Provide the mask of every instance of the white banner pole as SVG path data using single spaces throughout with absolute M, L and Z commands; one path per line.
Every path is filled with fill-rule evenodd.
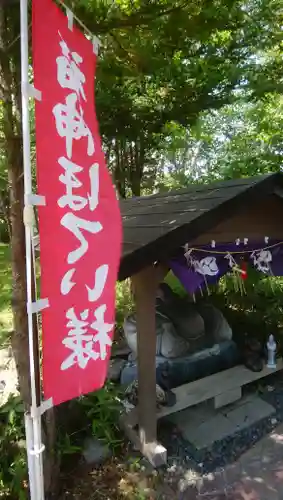
M 32 289 L 32 282 L 33 278 L 32 265 L 32 243 L 34 216 L 32 207 L 29 200 L 32 194 L 32 180 L 30 150 L 30 127 L 29 104 L 29 93 L 30 89 L 29 82 L 28 26 L 28 5 L 27 0 L 20 0 L 21 36 L 21 75 L 22 105 L 22 119 L 23 153 L 24 180 L 25 200 L 24 216 L 25 230 L 26 252 L 27 305 L 28 320 L 29 342 L 30 379 L 31 383 L 31 415 L 33 427 L 33 433 L 29 431 L 29 439 L 33 439 L 33 444 L 32 449 L 29 449 L 30 443 L 27 442 L 27 452 L 29 456 L 28 465 L 33 461 L 34 466 L 29 472 L 34 481 L 30 488 L 31 500 L 44 500 L 42 461 L 41 455 L 44 448 L 42 443 L 41 430 L 40 409 L 37 404 L 37 393 L 36 384 L 35 361 L 33 332 Z
M 31 499 L 32 499 L 36 498 L 35 481 L 35 469 L 34 456 L 30 453 L 29 452 L 30 449 L 33 449 L 34 445 L 33 430 L 33 423 L 31 417 L 29 413 L 25 413 L 25 426 L 26 440 L 27 456 L 28 464 L 29 486 L 30 495 Z

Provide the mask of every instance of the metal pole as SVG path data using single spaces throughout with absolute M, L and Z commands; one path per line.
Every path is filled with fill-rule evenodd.
M 31 417 L 29 413 L 25 413 L 25 426 L 26 440 L 27 456 L 28 464 L 29 486 L 30 495 L 31 499 L 32 499 L 36 498 L 35 481 L 34 456 L 30 454 L 29 450 L 33 448 L 34 444 L 33 429 L 33 423 Z
M 30 204 L 29 197 L 32 193 L 32 181 L 30 151 L 30 128 L 29 105 L 29 65 L 28 42 L 28 5 L 27 0 L 20 0 L 20 7 L 21 29 L 21 67 L 22 101 L 22 124 L 23 146 L 24 183 L 25 193 L 25 209 L 24 214 L 25 230 L 26 252 L 26 269 L 27 291 L 27 304 L 31 305 L 33 301 L 32 245 L 33 225 L 33 210 Z M 28 450 L 34 460 L 34 471 L 35 479 L 34 483 L 35 489 L 30 493 L 36 495 L 31 500 L 44 500 L 42 461 L 42 456 L 41 421 L 38 412 L 37 390 L 36 371 L 38 379 L 39 373 L 39 366 L 37 367 L 35 362 L 34 341 L 33 316 L 32 312 L 29 307 L 28 314 L 29 348 L 30 368 L 31 394 L 31 409 L 33 428 L 33 450 Z

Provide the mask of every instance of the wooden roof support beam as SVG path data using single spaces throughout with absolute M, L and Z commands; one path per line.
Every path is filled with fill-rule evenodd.
M 153 466 L 157 467 L 166 463 L 167 459 L 166 449 L 157 443 L 157 419 L 156 396 L 156 339 L 155 316 L 155 308 L 156 294 L 158 285 L 167 273 L 168 269 L 161 266 L 155 266 L 144 269 L 138 274 L 132 277 L 133 290 L 136 303 L 138 346 L 138 412 L 139 446 L 140 450 L 144 456 L 146 456 Z

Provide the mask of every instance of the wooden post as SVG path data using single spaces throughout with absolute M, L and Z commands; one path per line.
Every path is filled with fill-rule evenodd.
M 155 317 L 155 307 L 156 293 L 160 274 L 155 267 L 145 269 L 138 274 L 132 277 L 133 287 L 135 297 L 137 318 L 138 348 L 138 419 L 140 450 L 149 460 L 156 467 L 165 464 L 167 459 L 166 449 L 157 443 L 157 419 L 156 396 L 156 340 Z
M 139 421 L 139 431 L 141 442 L 148 443 L 156 440 L 156 427 L 157 423 L 156 414 L 156 363 L 155 359 L 156 353 L 155 311 L 156 285 L 152 269 L 146 269 L 134 278 L 134 289 L 136 304 L 138 343 L 138 372 L 139 394 L 139 405 L 138 409 Z

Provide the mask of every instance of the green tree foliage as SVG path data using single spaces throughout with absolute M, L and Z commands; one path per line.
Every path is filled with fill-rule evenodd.
M 193 1 L 159 0 L 120 0 L 116 1 L 80 0 L 75 5 L 76 12 L 93 32 L 101 37 L 102 47 L 98 72 L 96 95 L 98 116 L 108 161 L 111 167 L 119 193 L 123 197 L 129 194 L 139 195 L 142 187 L 149 187 L 157 171 L 159 147 L 168 132 L 167 124 L 174 122 L 186 127 L 195 125 L 201 112 L 210 109 L 217 109 L 239 98 L 235 89 L 244 89 L 253 100 L 281 87 L 282 77 L 278 79 L 281 63 L 281 0 L 218 0 L 214 2 L 206 0 Z
M 272 95 L 254 105 L 245 105 L 235 110 L 232 109 L 228 110 L 228 118 L 231 122 L 230 129 L 231 129 L 230 136 L 224 143 L 219 158 L 215 161 L 214 175 L 219 175 L 224 178 L 234 178 L 246 176 L 251 176 L 274 171 L 279 171 L 282 166 L 283 158 L 283 150 L 282 146 L 283 134 L 282 130 L 283 122 L 283 95 Z
M 283 96 L 279 94 L 268 94 L 257 102 L 247 102 L 243 100 L 235 104 L 223 106 L 220 110 L 211 110 L 202 114 L 195 125 L 189 129 L 180 126 L 175 123 L 170 125 L 170 137 L 164 141 L 162 151 L 159 157 L 160 164 L 155 188 L 165 190 L 185 186 L 192 182 L 207 182 L 217 179 L 226 179 L 244 177 L 279 171 L 282 167 L 283 161 Z
M 5 404 L 0 407 L 0 487 L 1 497 L 11 500 L 27 500 L 28 496 L 27 487 L 27 475 L 26 452 L 24 439 L 25 435 L 24 428 L 24 410 L 23 405 L 19 397 L 11 396 Z

